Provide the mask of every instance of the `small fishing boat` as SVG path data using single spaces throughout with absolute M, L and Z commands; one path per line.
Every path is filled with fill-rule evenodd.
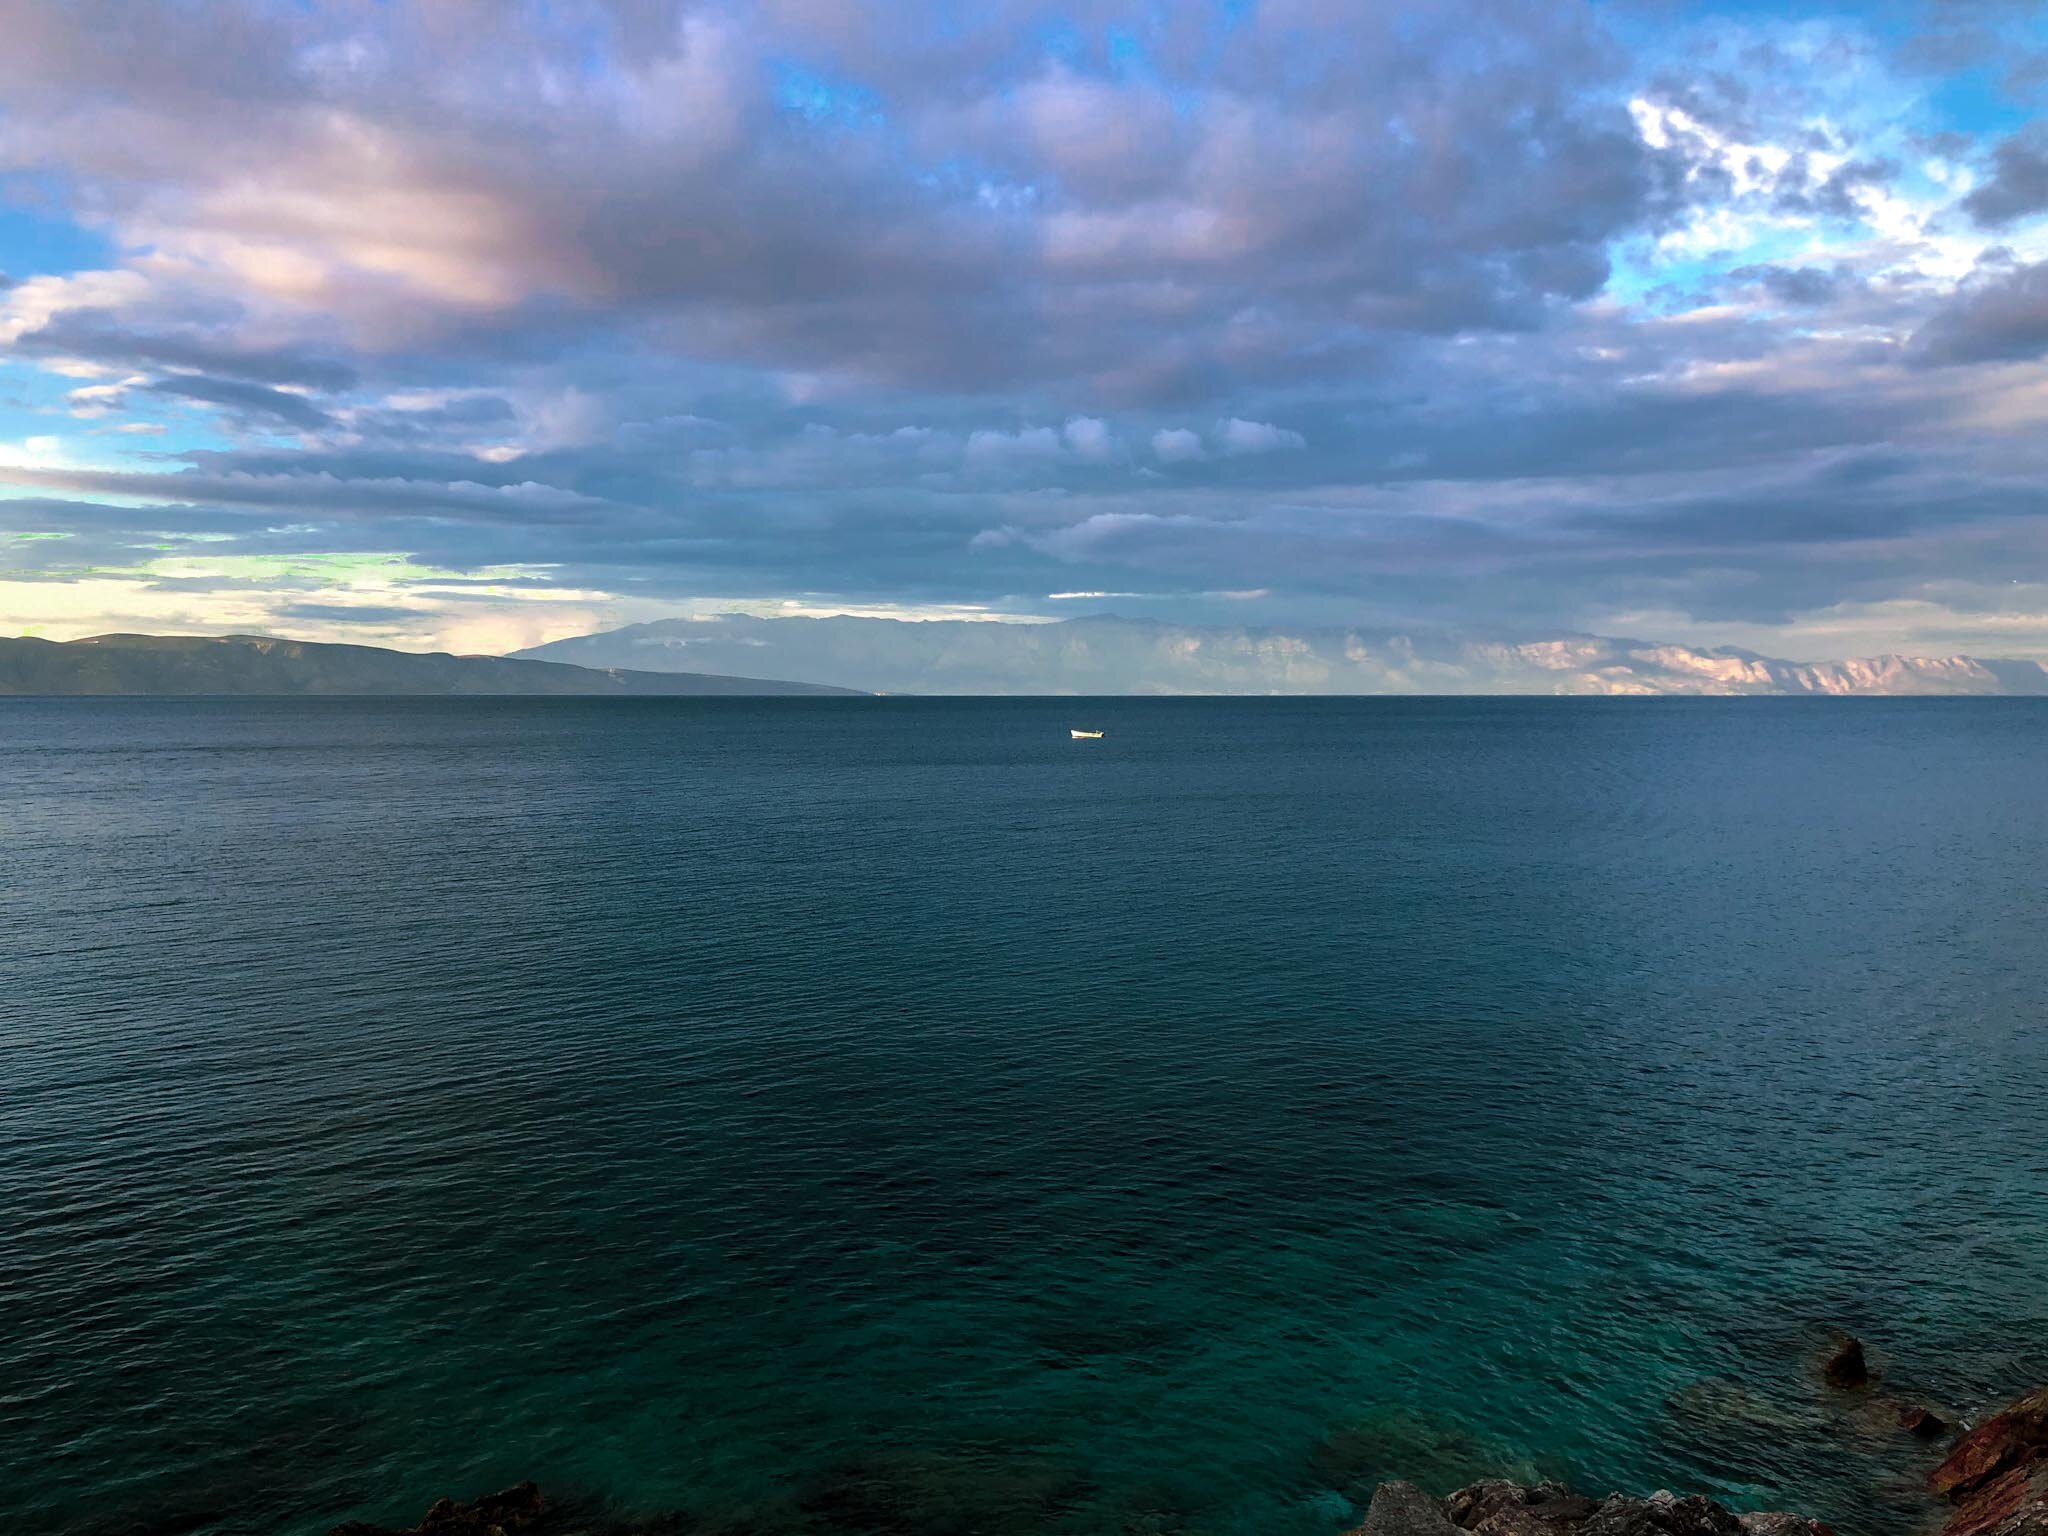
M 1074 740 L 1090 740 L 1103 738 L 1104 732 L 1100 730 L 1086 730 L 1075 728 L 1070 728 L 1070 737 Z

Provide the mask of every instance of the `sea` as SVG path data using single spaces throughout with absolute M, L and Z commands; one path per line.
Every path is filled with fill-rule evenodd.
M 1858 1536 L 1920 1529 L 1919 1479 L 1939 1453 L 1898 1430 L 1900 1401 L 1969 1417 L 2048 1379 L 2048 700 L 1030 699 L 0 700 L 0 1529 L 105 1536 L 314 1536 L 349 1518 L 410 1527 L 432 1501 L 533 1479 L 588 1527 L 744 1536 L 1331 1536 L 1358 1523 L 1376 1481 L 1550 1476 L 1586 1492 L 1705 1491 L 1740 1509 L 1793 1507 Z M 1831 1393 L 1816 1368 L 1838 1330 L 1866 1340 L 1880 1385 Z

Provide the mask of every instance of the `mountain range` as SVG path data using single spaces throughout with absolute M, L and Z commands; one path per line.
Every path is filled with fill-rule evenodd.
M 600 667 L 741 669 L 880 692 L 928 694 L 1294 694 L 1951 695 L 2048 694 L 2048 667 L 2037 661 L 1891 655 L 1800 663 L 1743 651 L 1574 634 L 1503 639 L 1452 634 L 1184 625 L 1102 616 L 1043 623 L 724 615 L 641 624 L 530 648 L 518 656 Z
M 823 685 L 690 673 L 671 667 L 645 672 L 499 657 L 409 653 L 361 645 L 311 643 L 254 635 L 203 637 L 114 634 L 61 643 L 32 638 L 0 639 L 0 695 L 483 695 L 702 696 L 834 694 L 854 691 Z
M 68 642 L 0 638 L 0 695 L 465 695 L 740 696 L 874 693 L 997 695 L 1262 695 L 1455 694 L 1926 696 L 1941 695 L 2048 695 L 2048 665 L 2035 661 L 1893 655 L 1800 663 L 1744 651 L 1573 634 L 1505 639 L 1449 634 L 1183 625 L 1101 616 L 1046 623 L 726 615 L 649 623 L 553 642 L 505 657 L 428 654 L 249 635 L 215 637 L 108 635 Z

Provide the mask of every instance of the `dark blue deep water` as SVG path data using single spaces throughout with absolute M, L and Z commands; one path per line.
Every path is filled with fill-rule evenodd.
M 1673 1487 L 1821 1514 L 1858 1536 L 1913 1528 L 1909 1483 L 1926 1463 L 1876 1402 L 1827 1396 L 1811 1364 L 1833 1326 L 1863 1333 L 1900 1391 L 1972 1411 L 2048 1376 L 2048 701 L 827 701 L 7 701 L 0 719 L 0 1526 L 17 1531 L 314 1533 L 347 1516 L 412 1522 L 429 1501 L 531 1477 L 604 1517 L 676 1516 L 680 1531 L 886 1536 L 1019 1532 L 1328 1536 L 1379 1478 L 1548 1472 L 1595 1491 Z

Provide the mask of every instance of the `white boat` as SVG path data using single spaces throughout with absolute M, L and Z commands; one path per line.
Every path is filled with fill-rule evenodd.
M 1086 730 L 1074 728 L 1070 728 L 1070 737 L 1074 740 L 1083 740 L 1102 739 L 1105 733 L 1100 730 Z

